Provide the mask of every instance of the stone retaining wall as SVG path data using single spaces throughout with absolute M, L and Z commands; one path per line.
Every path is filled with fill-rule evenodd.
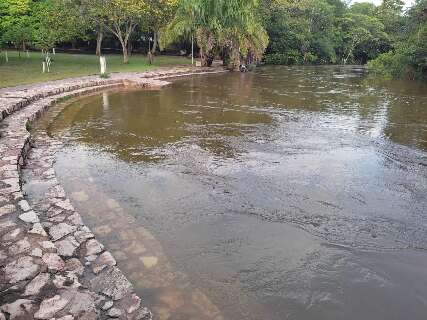
M 0 90 L 0 272 L 0 319 L 105 319 L 109 318 L 128 319 L 152 319 L 152 313 L 142 305 L 141 298 L 134 293 L 132 285 L 116 265 L 115 259 L 95 238 L 92 232 L 83 224 L 80 214 L 76 212 L 56 178 L 53 168 L 54 154 L 62 144 L 44 135 L 42 143 L 48 144 L 47 154 L 38 154 L 37 149 L 30 155 L 37 160 L 44 201 L 33 207 L 29 204 L 21 190 L 21 170 L 32 146 L 31 137 L 26 128 L 52 105 L 65 98 L 119 86 L 132 85 L 143 87 L 162 86 L 168 84 L 162 79 L 193 74 L 219 72 L 223 70 L 180 68 L 168 70 L 143 73 L 113 74 L 110 79 L 101 80 L 95 76 L 57 81 L 48 83 Z

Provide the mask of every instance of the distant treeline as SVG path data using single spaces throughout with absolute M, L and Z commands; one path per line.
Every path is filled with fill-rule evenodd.
M 427 70 L 427 0 L 417 0 L 411 8 L 404 9 L 404 3 L 400 0 L 384 0 L 378 7 L 371 3 L 355 3 L 349 6 L 340 0 L 263 0 L 261 8 L 265 27 L 268 33 L 270 40 L 265 57 L 265 62 L 273 64 L 364 64 L 368 62 L 371 69 L 376 72 L 397 77 L 404 76 L 412 78 L 426 76 Z
M 403 0 L 384 0 L 380 6 L 369 3 L 355 3 L 351 5 L 341 0 L 0 0 L 0 48 L 13 48 L 24 51 L 28 48 L 36 48 L 47 52 L 54 47 L 66 49 L 71 52 L 94 51 L 99 55 L 104 47 L 107 52 L 121 51 L 125 64 L 132 52 L 147 52 L 149 47 L 152 54 L 165 50 L 170 53 L 190 55 L 193 48 L 204 65 L 210 65 L 214 58 L 222 58 L 230 68 L 262 61 L 268 64 L 368 64 L 373 72 L 394 77 L 425 78 L 427 73 L 427 0 L 417 0 L 411 8 L 404 8 Z

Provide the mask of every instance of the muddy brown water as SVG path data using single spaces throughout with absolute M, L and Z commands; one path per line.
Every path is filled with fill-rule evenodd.
M 177 80 L 162 90 L 110 91 L 75 100 L 48 113 L 34 130 L 48 130 L 49 134 L 66 142 L 65 147 L 58 153 L 55 168 L 58 178 L 87 223 L 118 259 L 119 264 L 158 319 L 317 319 L 426 319 L 427 308 L 427 83 L 380 80 L 371 79 L 361 67 L 262 67 L 252 73 L 199 76 Z M 28 178 L 26 188 L 30 197 L 38 195 Z

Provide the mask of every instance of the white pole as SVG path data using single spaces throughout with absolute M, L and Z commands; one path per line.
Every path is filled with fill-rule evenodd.
M 46 62 L 42 62 L 42 73 L 45 73 L 46 69 Z
M 48 74 L 50 71 L 51 59 L 49 55 L 49 52 L 47 52 L 46 55 L 45 62 Z
M 9 61 L 8 56 L 8 52 L 9 51 L 5 50 L 5 58 L 7 63 Z
M 105 56 L 100 56 L 100 70 L 101 76 L 104 76 L 106 73 L 106 60 Z
M 53 51 L 53 55 L 56 55 L 55 48 L 53 48 L 52 51 Z

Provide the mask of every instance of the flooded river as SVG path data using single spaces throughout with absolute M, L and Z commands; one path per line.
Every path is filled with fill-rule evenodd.
M 158 319 L 305 320 L 359 319 L 426 319 L 427 308 L 427 83 L 372 80 L 358 67 L 262 67 L 251 73 L 234 73 L 178 79 L 162 90 L 110 91 L 71 101 L 65 106 L 58 106 L 46 115 L 35 130 L 47 130 L 50 135 L 65 142 L 65 147 L 58 153 L 55 168 L 58 178 L 87 223 L 117 259 L 119 264 Z M 28 178 L 27 191 L 30 197 L 36 195 Z

